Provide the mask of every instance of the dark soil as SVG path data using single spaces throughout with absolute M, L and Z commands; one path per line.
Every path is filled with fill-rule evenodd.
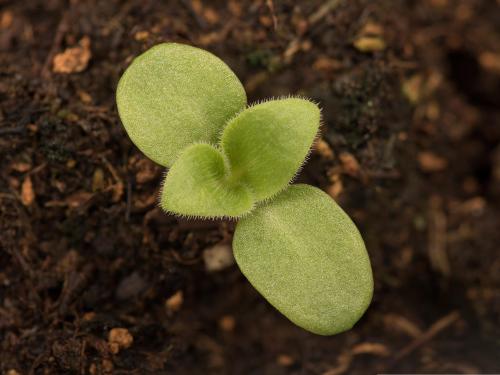
M 104 0 L 74 1 L 50 0 L 0 1 L 0 371 L 6 374 L 290 374 L 465 373 L 500 372 L 500 256 L 500 7 L 497 0 L 473 0 L 205 1 Z M 117 117 L 114 95 L 118 78 L 134 56 L 161 41 L 179 41 L 206 48 L 223 58 L 244 82 L 251 100 L 291 93 L 305 95 L 322 103 L 324 118 L 322 139 L 298 179 L 327 190 L 355 220 L 365 239 L 375 274 L 375 296 L 369 311 L 351 331 L 334 337 L 318 337 L 291 324 L 257 293 L 234 265 L 217 272 L 208 272 L 203 255 L 206 248 L 231 242 L 233 223 L 183 221 L 162 213 L 155 204 L 163 173 L 130 143 Z M 58 73 L 54 58 L 86 37 L 90 43 L 91 59 L 69 74 Z M 108 343 L 109 332 L 122 327 L 134 338 L 128 349 Z

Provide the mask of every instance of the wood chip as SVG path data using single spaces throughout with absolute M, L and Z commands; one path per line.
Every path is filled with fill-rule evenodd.
M 24 206 L 29 206 L 34 202 L 35 198 L 35 194 L 31 178 L 28 174 L 22 183 L 21 190 L 21 200 Z
M 106 185 L 104 175 L 104 171 L 100 168 L 96 168 L 93 175 L 92 182 L 92 191 L 95 192 L 104 189 Z
M 139 31 L 134 34 L 134 39 L 137 41 L 142 41 L 147 40 L 150 36 L 149 32 L 147 31 Z
M 102 367 L 103 371 L 105 374 L 109 374 L 113 373 L 114 366 L 112 361 L 108 359 L 103 359 L 102 362 Z
M 152 181 L 158 176 L 160 172 L 160 168 L 155 164 L 148 159 L 143 158 L 139 160 L 136 164 L 137 171 L 135 177 L 137 184 L 144 184 Z
M 447 160 L 429 151 L 423 151 L 418 154 L 417 160 L 422 171 L 429 173 L 438 172 L 443 170 L 447 168 L 448 164 Z
M 92 99 L 91 95 L 87 93 L 88 92 L 82 90 L 78 90 L 77 94 L 80 100 L 85 104 L 90 104 L 92 103 Z
M 75 270 L 81 262 L 81 258 L 78 252 L 74 249 L 71 249 L 61 257 L 58 261 L 53 270 L 58 274 L 63 275 Z
M 30 163 L 22 162 L 15 162 L 11 164 L 11 169 L 17 172 L 23 173 L 29 171 L 31 168 L 32 167 Z
M 126 328 L 114 328 L 109 331 L 108 337 L 108 342 L 110 346 L 111 351 L 116 354 L 122 349 L 126 349 L 130 347 L 133 343 L 133 337 L 130 333 Z
M 203 18 L 210 24 L 212 25 L 217 24 L 220 20 L 220 18 L 218 14 L 214 9 L 210 7 L 207 7 L 203 10 L 202 15 L 203 13 Z
M 447 6 L 448 4 L 448 0 L 430 0 L 431 7 L 432 6 L 438 8 L 443 8 Z
M 184 301 L 183 291 L 179 290 L 166 300 L 165 305 L 168 311 L 171 312 L 176 312 L 180 310 Z
M 415 104 L 419 102 L 422 97 L 423 87 L 423 78 L 420 74 L 416 74 L 405 80 L 402 84 L 402 91 L 403 93 L 411 104 Z
M 85 70 L 91 57 L 90 42 L 90 38 L 86 36 L 79 41 L 77 46 L 68 48 L 63 52 L 56 55 L 53 60 L 53 71 L 57 73 L 68 74 L 80 72 Z
M 242 7 L 240 3 L 236 0 L 230 0 L 227 5 L 230 12 L 233 16 L 238 17 L 242 15 Z
M 494 73 L 500 74 L 500 53 L 486 52 L 485 52 L 480 55 L 479 60 L 480 64 L 484 69 L 489 70 Z
M 219 321 L 219 326 L 222 330 L 227 332 L 231 332 L 234 330 L 236 323 L 236 321 L 234 317 L 230 315 L 226 315 L 222 317 L 221 317 Z
M 429 200 L 428 227 L 429 227 L 428 238 L 428 254 L 430 263 L 433 269 L 439 272 L 446 277 L 450 276 L 451 272 L 451 268 L 447 253 L 447 218 L 443 209 L 443 202 L 441 196 L 433 195 Z
M 320 71 L 324 73 L 331 73 L 337 70 L 343 69 L 343 65 L 341 61 L 330 58 L 326 56 L 319 56 L 313 64 L 313 69 Z
M 386 48 L 386 44 L 383 38 L 375 36 L 363 36 L 356 39 L 353 44 L 355 48 L 362 52 L 375 52 L 384 50 Z
M 65 203 L 71 208 L 77 208 L 81 206 L 87 202 L 92 198 L 93 194 L 88 192 L 83 191 L 79 191 L 72 194 L 66 199 L 64 203 Z
M 277 357 L 277 362 L 280 366 L 287 367 L 292 366 L 295 362 L 294 358 L 286 354 L 282 354 Z
M 0 29 L 9 29 L 13 22 L 13 13 L 10 11 L 6 11 L 0 14 Z
M 91 321 L 96 318 L 96 313 L 94 312 L 89 312 L 85 313 L 82 317 L 82 320 L 86 321 L 89 322 L 87 321 Z
M 383 31 L 383 27 L 379 24 L 371 21 L 365 24 L 362 28 L 359 34 L 359 35 L 368 36 L 379 36 L 383 35 L 384 29 Z

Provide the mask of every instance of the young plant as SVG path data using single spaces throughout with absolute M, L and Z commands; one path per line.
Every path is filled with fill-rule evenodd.
M 290 97 L 247 106 L 246 93 L 240 81 L 225 63 L 207 51 L 181 44 L 167 43 L 155 46 L 135 59 L 122 76 L 117 89 L 117 102 L 119 114 L 127 133 L 140 150 L 155 162 L 169 168 L 163 187 L 160 202 L 166 212 L 189 217 L 238 219 L 233 241 L 233 248 L 236 261 L 245 276 L 268 301 L 294 323 L 316 334 L 331 335 L 350 329 L 364 313 L 372 299 L 373 281 L 370 263 L 363 241 L 356 227 L 344 211 L 324 191 L 304 184 L 290 185 L 305 159 L 317 134 L 320 123 L 320 111 L 317 105 L 306 99 Z

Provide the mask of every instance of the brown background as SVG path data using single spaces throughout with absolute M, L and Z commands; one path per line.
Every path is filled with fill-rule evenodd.
M 500 241 L 500 44 L 500 4 L 495 0 L 193 1 L 114 0 L 62 1 L 52 0 L 0 1 L 0 370 L 10 375 L 21 374 L 360 374 L 399 372 L 466 373 L 499 371 L 500 265 L 497 248 Z M 164 171 L 145 158 L 130 142 L 120 124 L 113 99 L 118 78 L 134 56 L 161 41 L 180 41 L 208 49 L 227 61 L 244 83 L 251 101 L 290 93 L 308 96 L 322 103 L 324 118 L 321 140 L 299 178 L 330 193 L 354 219 L 364 236 L 372 261 L 376 285 L 373 303 L 365 316 L 350 332 L 333 337 L 318 337 L 293 326 L 253 289 L 234 265 L 214 273 L 207 270 L 203 255 L 210 246 L 230 243 L 233 223 L 180 221 L 161 212 L 154 203 Z M 117 344 L 108 342 L 112 328 L 125 328 Z

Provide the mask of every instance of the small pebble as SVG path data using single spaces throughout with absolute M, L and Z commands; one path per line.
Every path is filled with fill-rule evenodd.
M 209 272 L 217 272 L 232 266 L 235 262 L 231 246 L 227 244 L 219 244 L 204 250 L 203 255 L 206 270 Z

